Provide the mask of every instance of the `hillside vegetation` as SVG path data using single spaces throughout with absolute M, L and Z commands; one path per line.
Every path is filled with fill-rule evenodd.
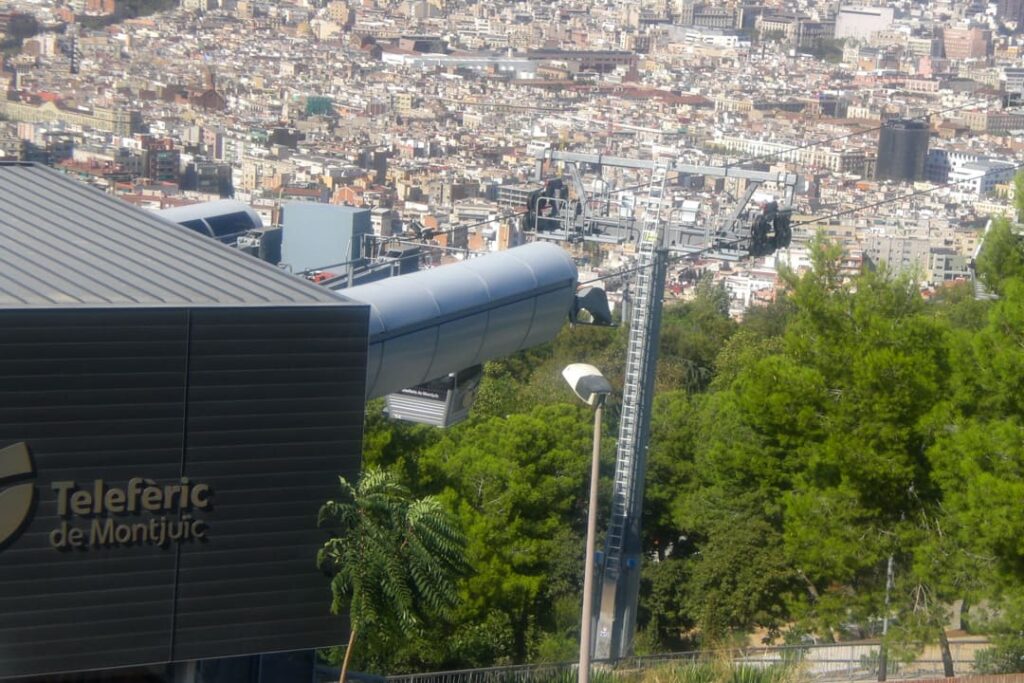
M 1024 277 L 1024 253 L 1006 222 L 994 226 L 979 266 L 996 301 L 976 302 L 970 284 L 952 286 L 925 302 L 910 279 L 878 270 L 849 279 L 840 273 L 841 250 L 821 240 L 813 244 L 814 269 L 801 276 L 786 274 L 788 295 L 766 308 L 752 310 L 741 325 L 727 319 L 725 293 L 705 284 L 694 301 L 665 308 L 643 528 L 650 559 L 644 566 L 639 651 L 662 651 L 724 643 L 757 630 L 778 642 L 843 640 L 877 635 L 883 614 L 891 617 L 888 639 L 897 655 L 943 640 L 950 605 L 962 599 L 964 624 L 989 632 L 1012 663 L 1024 628 Z M 389 422 L 376 404 L 368 410 L 365 461 L 394 471 L 417 495 L 438 495 L 462 525 L 474 573 L 460 584 L 462 601 L 455 614 L 419 642 L 367 649 L 357 668 L 393 672 L 574 659 L 578 637 L 591 415 L 564 386 L 558 371 L 569 362 L 593 362 L 615 383 L 621 381 L 626 330 L 568 328 L 550 345 L 489 365 L 472 420 L 446 431 Z M 603 502 L 607 506 L 617 428 L 614 405 L 605 423 Z M 894 580 L 885 609 L 887 570 L 891 559 Z

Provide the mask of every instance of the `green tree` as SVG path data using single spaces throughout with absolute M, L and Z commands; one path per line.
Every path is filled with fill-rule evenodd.
M 1019 171 L 1015 174 L 1014 181 L 1014 205 L 1018 222 L 1024 221 L 1024 172 Z
M 954 397 L 956 415 L 991 419 L 1000 417 L 1018 418 L 1024 414 L 1024 321 L 1024 279 L 1010 278 L 1002 282 L 1003 296 L 988 309 L 986 326 L 974 333 L 962 332 L 953 337 L 952 353 Z
M 919 640 L 940 638 L 938 609 L 922 612 L 920 596 L 927 595 L 936 607 L 949 598 L 947 577 L 925 573 L 925 550 L 935 540 L 939 498 L 925 453 L 935 437 L 934 406 L 945 398 L 950 365 L 947 350 L 948 324 L 924 305 L 913 282 L 882 270 L 851 276 L 842 270 L 842 250 L 818 238 L 811 245 L 813 266 L 807 274 L 785 273 L 790 309 L 782 336 L 762 336 L 743 330 L 728 342 L 716 362 L 721 371 L 704 406 L 694 456 L 695 485 L 676 500 L 676 520 L 698 546 L 690 589 L 700 602 L 699 621 L 711 637 L 758 625 L 773 629 L 794 618 L 801 629 L 837 634 L 850 621 L 867 626 L 885 613 L 886 566 L 891 555 L 900 571 L 890 611 L 915 618 L 921 628 L 899 635 Z M 762 572 L 745 572 L 737 557 L 756 557 Z
M 571 395 L 560 375 L 563 368 L 582 359 L 606 370 L 606 376 L 614 386 L 620 386 L 625 353 L 626 326 L 612 328 L 582 324 L 564 327 L 552 342 L 517 353 L 511 356 L 486 363 L 484 367 L 484 375 L 473 410 L 472 419 L 477 420 L 502 417 L 524 412 L 536 405 L 560 403 L 571 400 Z
M 966 595 L 976 601 L 983 599 L 996 608 L 984 624 L 993 637 L 994 647 L 979 658 L 979 669 L 990 672 L 1024 670 L 1024 547 L 1019 540 L 1024 536 L 1024 516 L 1017 501 L 1024 493 L 1024 382 L 1024 282 L 1021 269 L 1021 246 L 1005 220 L 993 225 L 982 253 L 992 257 L 990 262 L 979 261 L 998 288 L 1001 298 L 988 306 L 985 324 L 980 330 L 958 330 L 951 355 L 954 388 L 936 425 L 936 443 L 927 451 L 932 464 L 932 479 L 942 494 L 943 524 L 948 545 L 956 550 L 950 556 L 969 590 Z M 972 616 L 971 625 L 982 623 Z
M 457 602 L 456 578 L 467 571 L 464 555 L 465 539 L 436 498 L 414 499 L 392 474 L 382 470 L 372 469 L 364 472 L 356 487 L 341 477 L 339 498 L 325 502 L 320 510 L 319 524 L 331 527 L 332 537 L 325 542 L 318 554 L 318 566 L 331 574 L 332 610 L 336 614 L 348 609 L 350 620 L 350 634 L 339 681 L 344 683 L 358 634 L 364 632 L 371 643 L 383 648 L 396 639 L 418 634 L 429 617 L 449 613 Z
M 697 556 L 692 563 L 692 578 L 688 590 L 688 610 L 700 625 L 704 642 L 713 645 L 727 639 L 733 631 L 748 632 L 757 626 L 767 629 L 769 639 L 777 636 L 788 618 L 787 596 L 799 588 L 796 572 L 782 551 L 782 536 L 769 520 L 750 515 L 742 509 L 736 511 L 721 509 L 717 520 L 712 524 Z
M 363 445 L 363 469 L 381 468 L 393 472 L 404 485 L 413 487 L 418 478 L 418 457 L 432 444 L 437 442 L 443 436 L 443 431 L 426 425 L 412 423 L 391 419 L 384 413 L 384 400 L 375 400 L 367 404 L 364 422 Z
M 911 565 L 924 528 L 919 523 L 937 502 L 925 452 L 932 438 L 930 416 L 933 406 L 944 396 L 943 385 L 948 373 L 944 325 L 926 312 L 912 280 L 880 272 L 865 272 L 848 285 L 837 283 L 834 270 L 828 269 L 799 285 L 793 297 L 800 310 L 786 337 L 787 353 L 798 366 L 817 376 L 823 393 L 817 405 L 819 430 L 816 443 L 805 449 L 806 459 L 793 478 L 793 488 L 786 496 L 784 536 L 793 562 L 815 585 L 818 598 L 804 602 L 803 614 L 833 631 L 852 618 L 864 624 L 883 613 L 888 557 L 894 556 L 899 567 Z M 909 591 L 891 596 L 897 612 L 914 597 Z
M 953 284 L 939 289 L 931 301 L 930 312 L 937 317 L 945 321 L 955 330 L 964 330 L 972 332 L 982 329 L 985 325 L 988 311 L 990 307 L 990 301 L 976 298 L 973 282 L 966 281 Z
M 691 596 L 691 563 L 680 557 L 656 561 L 646 560 L 643 566 L 638 621 L 642 631 L 637 638 L 639 651 L 641 644 L 647 650 L 636 654 L 655 654 L 667 651 L 678 651 L 688 648 L 693 644 L 687 636 L 696 625 L 690 606 L 695 596 Z
M 790 297 L 781 291 L 775 300 L 764 306 L 758 306 L 750 308 L 743 314 L 742 329 L 761 338 L 772 338 L 782 336 L 792 316 L 795 312 L 795 307 Z
M 994 571 L 990 579 L 993 589 L 1024 587 L 1024 548 L 1020 540 L 1024 535 L 1024 510 L 1019 503 L 1024 492 L 1024 431 L 1019 418 L 982 419 L 960 420 L 929 452 L 935 463 L 934 477 L 945 493 L 944 503 L 950 514 L 950 532 L 958 535 L 962 545 L 969 549 L 982 568 Z
M 979 275 L 990 290 L 1001 293 L 1007 279 L 1024 277 L 1024 246 L 1007 218 L 992 218 L 992 225 L 985 236 L 981 251 L 978 256 L 976 267 Z M 1024 199 L 1024 192 L 1017 196 Z
M 786 596 L 796 589 L 797 574 L 789 565 L 782 539 L 782 501 L 806 446 L 804 439 L 813 440 L 820 431 L 816 414 L 824 393 L 815 377 L 779 355 L 760 359 L 750 372 L 742 373 L 729 388 L 712 393 L 701 407 L 691 483 L 683 486 L 671 509 L 677 526 L 697 548 L 692 555 L 691 609 L 704 637 L 711 643 L 728 637 L 732 631 L 744 631 L 760 626 L 776 632 L 786 619 Z
M 529 413 L 490 418 L 446 433 L 441 441 L 426 450 L 419 464 L 419 486 L 438 495 L 458 519 L 467 536 L 467 555 L 476 571 L 460 584 L 464 599 L 456 619 L 457 623 L 480 623 L 496 611 L 506 615 L 515 635 L 510 651 L 493 653 L 498 658 L 522 663 L 536 657 L 544 634 L 565 634 L 555 606 L 567 596 L 578 606 L 582 582 L 583 538 L 591 441 L 591 415 L 581 407 L 566 404 L 537 405 Z
M 692 396 L 681 390 L 661 393 L 655 397 L 652 413 L 650 446 L 648 456 L 642 525 L 645 549 L 656 554 L 658 560 L 665 560 L 672 554 L 682 555 L 680 541 L 681 529 L 674 516 L 675 505 L 682 492 L 692 490 L 696 475 L 693 471 L 695 450 L 700 422 L 699 406 L 701 399 L 699 395 Z
M 486 419 L 492 417 L 505 417 L 520 411 L 523 404 L 523 398 L 526 391 L 529 375 L 524 379 L 517 379 L 507 364 L 499 362 L 489 362 L 484 365 L 484 372 L 472 410 L 472 419 Z
M 666 306 L 663 312 L 659 356 L 659 373 L 662 377 L 662 385 L 672 389 L 681 388 L 691 392 L 703 391 L 710 383 L 715 373 L 715 360 L 724 343 L 736 330 L 736 323 L 730 319 L 728 312 L 729 300 L 725 290 L 704 279 L 698 284 L 695 298 L 691 301 Z M 670 382 L 663 381 L 669 376 L 675 380 Z
M 979 265 L 1000 295 L 998 301 L 975 302 L 970 285 L 944 289 L 929 303 L 922 300 L 913 281 L 883 270 L 852 275 L 844 269 L 842 249 L 820 238 L 811 243 L 812 269 L 803 275 L 783 272 L 787 293 L 769 308 L 750 311 L 740 325 L 728 319 L 723 291 L 704 284 L 695 300 L 666 309 L 650 447 L 643 526 L 646 553 L 639 619 L 646 648 L 680 648 L 699 636 L 705 644 L 759 627 L 788 638 L 806 631 L 839 638 L 853 630 L 876 635 L 883 615 L 890 618 L 886 647 L 895 659 L 936 640 L 948 652 L 944 637 L 950 603 L 993 605 L 994 617 L 986 623 L 998 644 L 985 667 L 1015 667 L 1024 631 L 1024 519 L 1016 503 L 1024 494 L 1024 252 L 1006 221 L 991 233 Z M 436 494 L 467 532 L 467 555 L 478 572 L 458 583 L 463 600 L 448 618 L 433 622 L 432 635 L 445 646 L 411 644 L 400 655 L 401 667 L 436 669 L 561 658 L 573 649 L 581 581 L 590 414 L 574 405 L 557 373 L 567 362 L 596 359 L 615 384 L 625 348 L 625 325 L 613 330 L 580 327 L 563 331 L 552 344 L 487 365 L 480 411 L 464 424 L 443 432 L 396 425 L 368 412 L 367 460 L 390 468 L 421 495 Z M 608 439 L 602 500 L 606 500 L 612 445 Z M 891 556 L 895 575 L 886 606 L 886 569 Z M 980 624 L 985 609 L 973 607 L 970 623 Z

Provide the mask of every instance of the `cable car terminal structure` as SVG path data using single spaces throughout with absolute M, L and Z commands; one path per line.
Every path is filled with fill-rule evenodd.
M 539 242 L 574 243 L 635 244 L 636 262 L 630 283 L 631 313 L 611 508 L 595 601 L 592 654 L 597 659 L 614 660 L 631 654 L 635 634 L 642 547 L 640 534 L 649 431 L 662 303 L 669 260 L 710 258 L 732 261 L 767 255 L 791 242 L 790 218 L 797 181 L 796 174 L 754 170 L 733 166 L 707 166 L 547 150 L 536 161 L 535 179 L 541 186 L 529 196 L 521 224 L 537 242 L 499 254 L 472 259 L 459 264 L 399 279 L 422 286 L 423 302 L 405 299 L 389 280 L 341 291 L 348 297 L 370 304 L 372 309 L 401 304 L 408 315 L 419 310 L 427 326 L 432 304 L 457 294 L 473 299 L 474 280 L 516 254 L 540 259 Z M 424 373 L 430 380 L 410 388 L 401 381 L 422 371 L 415 354 L 430 354 L 430 348 L 445 348 L 444 340 L 428 331 L 426 345 L 408 347 L 409 358 L 393 355 L 401 363 L 379 390 L 376 380 L 368 381 L 368 397 L 386 393 L 391 416 L 445 427 L 466 417 L 479 376 L 478 363 L 500 355 L 517 344 L 481 345 L 489 351 L 470 366 L 452 356 L 446 376 L 435 365 Z M 688 178 L 718 178 L 738 181 L 744 190 L 729 213 L 713 225 L 673 220 L 670 177 L 675 187 Z M 575 322 L 580 311 L 587 311 L 595 324 L 612 323 L 603 290 L 584 289 L 573 298 L 558 294 L 541 294 L 543 279 L 537 278 L 537 309 L 546 327 L 502 331 L 520 341 L 518 349 L 551 339 L 566 317 Z M 585 173 L 600 175 L 606 168 L 643 172 L 648 178 L 632 189 L 647 190 L 635 210 L 623 215 L 611 197 L 620 191 L 603 182 L 600 194 L 586 191 Z M 764 184 L 770 184 L 780 196 L 753 207 L 751 201 Z M 555 273 L 557 259 L 543 251 L 543 259 L 552 259 L 540 272 Z M 452 288 L 448 273 L 461 279 L 461 286 Z
M 558 241 L 634 241 L 637 255 L 612 508 L 602 561 L 594 655 L 613 660 L 630 652 L 635 624 L 640 561 L 640 518 L 660 311 L 668 260 L 712 253 L 735 259 L 788 243 L 788 210 L 796 177 L 735 168 L 694 166 L 551 151 L 538 160 L 540 170 L 560 164 L 565 175 L 549 178 L 522 218 L 535 242 L 452 265 L 332 292 L 35 164 L 0 162 L 0 347 L 0 613 L 0 678 L 126 667 L 175 667 L 175 677 L 198 661 L 319 648 L 342 641 L 344 624 L 326 613 L 325 586 L 312 561 L 323 534 L 311 526 L 338 473 L 353 477 L 359 468 L 365 399 L 386 395 L 393 416 L 445 426 L 466 415 L 482 363 L 552 340 L 566 320 L 611 323 L 606 300 L 595 290 L 579 291 L 577 267 Z M 704 230 L 672 222 L 672 190 L 682 176 L 703 175 L 745 181 L 744 197 L 726 220 Z M 630 217 L 609 214 L 610 198 L 587 195 L 583 176 L 612 166 L 647 173 L 645 198 Z M 782 200 L 750 213 L 745 205 L 762 182 L 784 189 Z M 202 680 L 255 680 L 255 674 L 213 667 Z
M 315 526 L 319 505 L 337 492 L 337 477 L 359 475 L 365 400 L 461 371 L 552 339 L 576 305 L 577 268 L 558 245 L 541 243 L 336 293 L 144 210 L 126 204 L 43 165 L 0 162 L 0 509 L 0 679 L 134 667 L 178 681 L 257 681 L 260 670 L 277 669 L 277 680 L 309 680 L 314 649 L 345 642 L 345 620 L 329 614 L 329 590 L 313 559 L 327 532 Z
M 565 241 L 634 242 L 637 261 L 631 281 L 632 301 L 610 517 L 598 574 L 591 654 L 596 659 L 617 659 L 632 654 L 636 626 L 642 548 L 640 535 L 650 420 L 667 265 L 670 259 L 713 257 L 726 260 L 763 256 L 790 244 L 792 202 L 797 183 L 796 174 L 752 170 L 733 166 L 701 166 L 666 160 L 655 161 L 547 150 L 536 160 L 536 180 L 543 184 L 525 220 L 539 238 Z M 737 179 L 746 187 L 730 213 L 716 224 L 700 225 L 673 221 L 672 198 L 667 195 L 669 177 L 675 175 L 676 184 L 687 177 Z M 588 170 L 600 176 L 605 168 L 645 171 L 650 176 L 635 189 L 646 189 L 646 200 L 640 205 L 642 217 L 613 215 L 610 197 L 615 191 L 602 182 L 603 192 L 595 195 L 586 191 L 582 175 Z M 765 182 L 773 185 L 782 197 L 753 208 L 748 204 Z M 563 168 L 563 176 L 546 177 L 546 171 L 557 164 Z M 567 183 L 574 196 L 565 191 Z

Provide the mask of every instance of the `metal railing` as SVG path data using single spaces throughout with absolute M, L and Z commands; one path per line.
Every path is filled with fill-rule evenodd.
M 852 681 L 877 679 L 880 647 L 877 642 L 848 643 L 762 648 L 746 648 L 731 658 L 734 663 L 761 666 L 776 664 L 789 664 L 794 666 L 808 679 L 816 681 Z M 887 664 L 887 678 L 893 680 L 905 680 L 944 677 L 944 670 L 939 645 L 928 645 L 911 661 L 901 661 L 890 651 Z M 974 672 L 975 653 L 988 646 L 988 641 L 981 639 L 951 641 L 950 648 L 956 675 L 970 674 Z
M 734 666 L 766 667 L 776 665 L 792 666 L 795 673 L 794 679 L 822 683 L 877 680 L 880 645 L 876 641 L 834 644 L 752 647 L 713 651 L 693 651 L 629 657 L 613 662 L 595 660 L 594 667 L 612 669 L 623 673 L 690 665 L 708 661 L 728 661 Z M 576 670 L 576 662 L 554 664 L 521 665 L 389 676 L 388 683 L 544 683 L 554 680 L 563 680 Z M 943 662 L 937 645 L 928 645 L 913 661 L 905 662 L 890 654 L 887 667 L 889 680 L 917 680 L 944 677 Z M 949 642 L 956 676 L 974 674 L 975 654 L 990 645 L 985 639 L 963 639 Z

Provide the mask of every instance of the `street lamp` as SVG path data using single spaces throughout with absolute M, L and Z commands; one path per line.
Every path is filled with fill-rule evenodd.
M 567 366 L 561 373 L 576 395 L 587 404 L 595 407 L 593 446 L 588 513 L 580 645 L 579 653 L 578 683 L 589 683 L 590 662 L 593 584 L 600 452 L 601 423 L 604 403 L 611 390 L 611 386 L 596 367 L 588 364 L 577 363 Z

